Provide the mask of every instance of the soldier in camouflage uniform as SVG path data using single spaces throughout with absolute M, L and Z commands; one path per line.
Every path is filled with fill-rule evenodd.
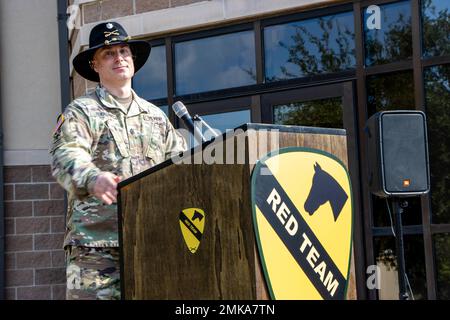
M 60 117 L 53 138 L 51 153 L 53 177 L 68 191 L 68 202 L 67 225 L 64 243 L 67 266 L 67 299 L 119 299 L 120 293 L 117 208 L 116 201 L 118 182 L 153 166 L 186 149 L 185 140 L 175 130 L 164 113 L 157 107 L 143 99 L 139 98 L 131 88 L 131 79 L 135 72 L 144 65 L 150 52 L 150 46 L 147 42 L 131 40 L 122 26 L 114 22 L 100 23 L 92 29 L 89 41 L 89 49 L 77 55 L 73 62 L 75 70 L 88 80 L 100 82 L 97 88 L 92 92 L 71 102 Z

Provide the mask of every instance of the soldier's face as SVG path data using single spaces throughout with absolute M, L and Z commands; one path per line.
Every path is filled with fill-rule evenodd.
M 98 49 L 95 54 L 93 60 L 93 68 L 99 75 L 100 81 L 103 83 L 110 83 L 126 81 L 130 81 L 134 74 L 134 64 L 131 50 L 127 44 L 120 44 L 118 45 L 109 46 Z

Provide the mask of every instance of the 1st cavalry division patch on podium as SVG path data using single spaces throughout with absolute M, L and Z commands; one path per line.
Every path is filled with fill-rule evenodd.
M 201 239 L 203 234 L 205 223 L 205 214 L 203 210 L 198 208 L 188 208 L 182 210 L 179 215 L 179 221 L 182 234 L 186 244 L 188 248 L 191 253 L 195 253 L 199 247 Z
M 260 257 L 269 291 L 272 299 L 345 299 L 348 284 L 352 243 L 353 210 L 351 186 L 348 173 L 341 161 L 332 155 L 322 151 L 304 148 L 285 148 L 269 154 L 258 162 L 252 174 L 252 195 L 253 221 Z

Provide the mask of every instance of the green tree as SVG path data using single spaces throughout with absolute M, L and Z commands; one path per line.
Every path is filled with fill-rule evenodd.
M 340 97 L 335 98 L 325 99 L 303 102 L 292 103 L 290 104 L 276 107 L 274 117 L 277 124 L 310 126 L 332 128 L 343 128 L 342 115 L 342 102 Z
M 424 13 L 422 18 L 423 24 L 423 52 L 425 56 L 438 56 L 450 54 L 450 14 L 448 8 L 444 8 L 440 10 L 434 5 L 434 1 L 430 0 L 423 0 L 422 5 Z
M 354 31 L 339 22 L 335 15 L 331 16 L 316 18 L 319 33 L 316 29 L 308 28 L 300 23 L 291 25 L 295 30 L 289 43 L 279 41 L 278 45 L 287 51 L 288 55 L 287 63 L 294 65 L 299 69 L 294 73 L 289 71 L 285 65 L 280 66 L 282 77 L 268 77 L 267 82 L 318 74 L 335 72 L 353 68 L 355 63 L 355 55 L 354 42 L 355 38 Z
M 366 33 L 365 45 L 366 59 L 366 64 L 369 65 L 380 64 L 407 59 L 412 57 L 412 44 L 411 21 L 411 17 L 407 17 L 403 14 L 399 14 L 397 21 L 380 30 L 374 30 Z M 381 38 L 377 37 L 377 33 L 385 33 L 385 36 Z
M 428 118 L 428 130 L 430 155 L 431 187 L 431 194 L 433 218 L 433 222 L 437 223 L 442 222 L 450 223 L 450 139 L 449 141 L 450 128 L 450 64 L 432 67 L 425 70 L 426 109 Z

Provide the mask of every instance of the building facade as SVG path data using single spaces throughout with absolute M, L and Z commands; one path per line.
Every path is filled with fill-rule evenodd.
M 450 225 L 449 192 L 450 166 L 448 133 L 450 124 L 450 2 L 435 0 L 322 1 L 312 0 L 195 0 L 11 1 L 1 0 L 2 24 L 1 51 L 2 67 L 1 76 L 4 146 L 4 207 L 3 228 L 6 236 L 3 256 L 5 275 L 3 282 L 7 299 L 61 299 L 64 294 L 64 277 L 62 243 L 65 195 L 50 176 L 47 148 L 56 117 L 70 98 L 79 96 L 95 86 L 78 75 L 71 66 L 72 59 L 88 45 L 89 32 L 96 23 L 111 20 L 120 22 L 132 37 L 151 41 L 152 50 L 149 60 L 134 78 L 133 87 L 138 94 L 163 109 L 176 127 L 180 126 L 170 107 L 177 100 L 184 101 L 191 114 L 199 114 L 212 126 L 221 130 L 230 129 L 247 122 L 257 122 L 347 129 L 348 163 L 355 199 L 354 235 L 357 293 L 359 299 L 397 299 L 398 293 L 395 240 L 392 230 L 391 202 L 371 195 L 368 185 L 368 156 L 364 129 L 367 119 L 377 111 L 403 109 L 422 110 L 427 116 L 431 177 L 430 195 L 409 198 L 403 217 L 406 269 L 408 292 L 415 299 L 450 299 Z M 378 286 L 367 285 L 372 266 L 378 266 L 381 279 Z M 9 13 L 22 6 L 29 10 L 15 16 Z M 26 108 L 34 103 L 38 108 Z
M 47 0 L 18 1 L 0 0 L 0 7 L 0 58 L 1 98 L 0 103 L 2 124 L 2 183 L 0 221 L 0 297 L 7 299 L 63 299 L 65 295 L 64 254 L 61 247 L 64 231 L 64 193 L 50 175 L 49 138 L 55 125 L 55 118 L 61 109 L 59 50 L 56 2 Z

